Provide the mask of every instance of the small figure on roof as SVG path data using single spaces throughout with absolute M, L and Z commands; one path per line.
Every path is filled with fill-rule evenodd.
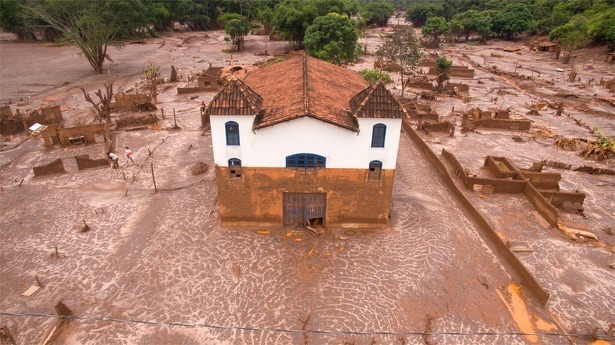
M 112 152 L 109 152 L 108 155 L 112 162 L 112 168 L 114 169 L 119 167 L 119 159 L 118 155 Z
M 206 108 L 206 104 L 205 101 L 202 101 L 200 110 L 201 112 L 202 115 L 204 113 Z

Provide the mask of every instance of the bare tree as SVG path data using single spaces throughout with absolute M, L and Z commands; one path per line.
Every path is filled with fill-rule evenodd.
M 390 36 L 385 38 L 382 46 L 378 49 L 377 54 L 388 63 L 396 66 L 400 69 L 401 76 L 402 92 L 401 96 L 403 97 L 406 83 L 404 79 L 404 75 L 409 75 L 416 69 L 422 56 L 419 45 L 419 41 L 415 36 L 411 29 L 402 29 L 398 30 L 395 30 Z
M 142 69 L 142 75 L 145 77 L 152 100 L 155 105 L 157 102 L 157 97 L 158 93 L 157 88 L 157 80 L 160 76 L 159 69 L 156 65 L 152 64 Z
M 111 103 L 113 96 L 113 81 L 105 82 L 105 94 L 102 93 L 101 89 L 99 89 L 94 93 L 98 97 L 98 101 L 94 101 L 88 92 L 82 87 L 80 87 L 84 95 L 86 101 L 92 104 L 95 109 L 97 114 L 96 116 L 99 122 L 101 122 L 104 120 L 107 126 L 107 130 L 109 130 L 111 123 Z

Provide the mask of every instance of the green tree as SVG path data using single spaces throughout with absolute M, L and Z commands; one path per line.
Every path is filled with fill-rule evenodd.
M 450 30 L 450 26 L 446 19 L 442 17 L 430 17 L 426 22 L 422 29 L 423 34 L 430 37 L 435 47 L 439 47 L 440 39 L 441 36 L 447 34 Z
M 121 48 L 123 43 L 115 38 L 134 36 L 138 34 L 137 28 L 144 26 L 144 17 L 138 12 L 143 9 L 142 4 L 139 0 L 104 0 L 90 1 L 68 0 L 49 0 L 44 2 L 31 0 L 23 5 L 31 14 L 43 21 L 52 28 L 61 32 L 64 41 L 75 44 L 80 50 L 97 73 L 102 73 L 105 59 L 110 59 L 107 53 L 108 46 L 113 45 Z
M 389 74 L 378 69 L 374 69 L 370 70 L 368 69 L 364 69 L 360 71 L 361 76 L 371 85 L 375 84 L 376 82 L 381 81 L 385 83 L 389 83 L 393 81 L 392 80 Z
M 489 36 L 492 32 L 493 25 L 491 16 L 489 15 L 488 11 L 482 11 L 481 16 L 477 19 L 476 26 L 476 30 L 480 35 L 480 40 L 482 43 L 486 42 Z
M 426 22 L 428 18 L 439 16 L 445 16 L 445 10 L 442 4 L 431 2 L 421 2 L 413 5 L 408 8 L 406 14 L 406 20 L 412 22 L 415 27 L 419 27 L 423 26 Z
M 581 15 L 576 15 L 571 21 L 564 25 L 558 27 L 553 30 L 550 35 L 550 39 L 559 44 L 561 51 L 564 63 L 568 63 L 574 50 L 584 45 L 588 42 L 588 27 L 586 18 Z
M 513 3 L 508 5 L 502 10 L 496 13 L 493 19 L 493 31 L 505 36 L 509 39 L 518 34 L 530 28 L 533 19 L 532 14 L 527 6 L 522 3 Z
M 315 19 L 313 24 L 308 27 L 305 34 L 304 43 L 308 54 L 323 60 L 332 62 L 338 64 L 343 61 L 350 61 L 355 58 L 358 35 L 347 16 L 335 13 L 331 13 L 325 16 L 320 16 Z
M 275 7 L 274 16 L 272 22 L 272 28 L 280 32 L 283 38 L 287 39 L 293 43 L 301 43 L 305 34 L 305 30 L 310 26 L 318 15 L 316 7 L 310 3 L 297 0 L 288 0 Z
M 449 60 L 445 57 L 437 57 L 435 67 L 436 75 L 437 89 L 442 90 L 445 82 L 450 79 L 450 70 L 453 62 Z
M 273 20 L 274 14 L 273 10 L 269 7 L 265 7 L 260 9 L 258 13 L 257 18 L 263 25 L 266 34 L 268 35 L 271 31 L 271 24 Z
M 239 51 L 243 50 L 244 40 L 245 42 L 245 36 L 250 32 L 251 28 L 250 24 L 247 18 L 236 13 L 226 13 L 221 15 L 218 20 L 221 26 L 224 27 L 225 33 L 229 35 L 233 46 L 232 51 Z
M 15 34 L 19 40 L 30 39 L 34 38 L 33 28 L 34 24 L 32 19 L 20 0 L 0 0 L 0 26 L 4 32 L 7 32 Z
M 200 1 L 192 0 L 178 0 L 174 3 L 172 0 L 169 5 L 173 6 L 174 17 L 180 24 L 188 26 L 191 30 L 205 30 L 212 19 L 214 22 L 217 17 L 217 9 L 208 8 L 208 4 Z
M 367 25 L 374 25 L 380 27 L 386 27 L 389 19 L 394 13 L 394 9 L 392 5 L 388 2 L 384 1 L 371 1 L 369 2 L 364 2 L 361 6 L 360 14 L 363 19 Z
M 377 55 L 387 63 L 394 65 L 399 67 L 402 87 L 402 98 L 404 95 L 404 91 L 406 83 L 404 76 L 412 74 L 417 67 L 422 56 L 420 49 L 420 43 L 411 29 L 403 29 L 399 30 L 395 30 L 390 36 L 385 37 L 382 46 L 377 50 Z

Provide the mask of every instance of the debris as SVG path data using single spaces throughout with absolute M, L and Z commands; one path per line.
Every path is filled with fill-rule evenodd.
M 515 245 L 517 246 L 511 246 L 510 249 L 513 252 L 533 252 L 535 251 L 531 248 L 527 246 Z
M 591 239 L 598 240 L 597 236 L 592 233 L 588 231 L 576 229 L 571 228 L 561 223 L 557 224 L 558 229 L 559 229 L 564 232 L 567 236 L 572 237 L 582 237 Z
M 80 232 L 86 232 L 90 230 L 90 228 L 86 222 L 84 218 L 83 220 L 84 226 L 82 228 Z
M 302 240 L 302 238 L 295 238 L 294 241 L 297 242 L 301 242 Z
M 338 251 L 340 252 L 344 251 L 345 247 L 343 245 L 341 246 L 340 247 Z
M 556 71 L 560 72 L 564 72 L 564 70 L 560 68 L 557 68 Z
M 592 175 L 603 175 L 601 174 L 608 175 L 615 175 L 615 170 L 603 168 L 598 168 L 590 166 L 584 166 L 580 166 L 572 170 L 576 171 L 588 173 Z
M 309 257 L 314 253 L 315 249 L 313 246 L 307 254 L 307 257 Z
M 3 325 L 0 329 L 0 344 L 5 345 L 16 345 L 16 343 L 7 325 Z
M 268 234 L 270 234 L 270 230 L 258 230 L 257 233 L 265 235 Z
M 560 148 L 566 151 L 575 151 L 579 149 L 580 147 L 580 139 L 570 139 L 563 137 L 559 137 L 559 138 L 555 140 L 555 145 Z
M 22 296 L 29 297 L 31 296 L 38 291 L 41 287 L 38 285 L 32 285 L 25 291 L 21 294 Z
M 197 162 L 190 167 L 192 175 L 200 175 L 206 173 L 208 169 L 208 165 L 204 162 Z
M 320 235 L 324 233 L 324 229 L 320 227 L 318 228 L 314 228 L 310 226 L 306 226 L 306 228 L 316 234 Z

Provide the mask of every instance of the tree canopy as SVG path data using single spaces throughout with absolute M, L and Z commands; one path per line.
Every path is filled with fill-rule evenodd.
M 225 33 L 230 36 L 230 39 L 233 45 L 233 51 L 239 51 L 243 50 L 244 40 L 246 35 L 250 32 L 251 28 L 248 18 L 235 13 L 226 13 L 219 17 L 218 21 L 219 21 L 221 26 L 224 27 Z
M 354 0 L 286 0 L 275 7 L 273 19 L 271 22 L 272 28 L 280 33 L 281 37 L 295 43 L 301 43 L 307 29 L 314 21 L 317 17 L 326 15 L 330 13 L 344 14 L 350 17 L 358 12 L 358 3 Z
M 439 16 L 445 16 L 445 11 L 443 5 L 438 3 L 432 2 L 421 2 L 413 5 L 407 9 L 406 16 L 406 20 L 412 22 L 414 26 L 419 27 L 424 25 L 429 18 Z
M 440 42 L 440 37 L 443 35 L 448 33 L 450 29 L 450 26 L 446 19 L 442 17 L 429 17 L 426 22 L 422 29 L 423 34 L 429 36 L 436 47 L 438 47 Z
M 335 13 L 331 13 L 325 16 L 320 16 L 315 19 L 313 24 L 308 27 L 305 34 L 304 44 L 309 55 L 338 64 L 344 61 L 349 61 L 354 60 L 356 53 L 356 44 L 358 39 L 358 35 L 349 19 L 346 15 L 342 15 Z
M 128 37 L 136 34 L 136 28 L 141 27 L 145 24 L 145 17 L 141 14 L 143 4 L 138 0 L 106 0 L 90 1 L 68 0 L 50 0 L 43 2 L 30 0 L 24 4 L 25 10 L 61 33 L 64 41 L 74 43 L 80 50 L 97 73 L 102 73 L 105 59 L 110 59 L 107 53 L 108 45 L 121 47 L 123 43 L 114 39 L 121 37 Z
M 361 8 L 360 13 L 362 18 L 368 26 L 372 25 L 380 27 L 386 27 L 389 19 L 394 13 L 394 8 L 389 2 L 385 1 L 369 1 L 361 4 Z
M 508 5 L 502 10 L 496 13 L 493 19 L 493 31 L 501 34 L 509 38 L 529 29 L 533 19 L 532 14 L 527 6 L 522 3 L 513 3 Z

